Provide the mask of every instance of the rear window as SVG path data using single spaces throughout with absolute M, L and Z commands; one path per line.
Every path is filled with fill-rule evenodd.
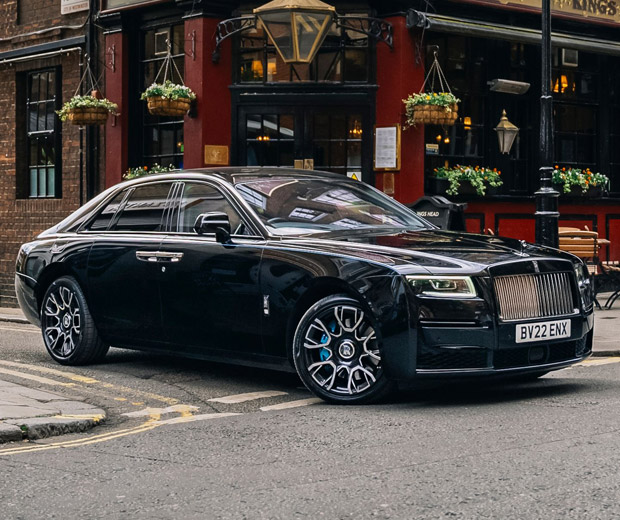
M 172 183 L 166 183 L 159 183 L 140 186 L 134 189 L 121 211 L 120 216 L 116 219 L 116 223 L 112 225 L 111 230 L 118 231 L 149 232 L 162 231 L 162 219 L 168 196 Z

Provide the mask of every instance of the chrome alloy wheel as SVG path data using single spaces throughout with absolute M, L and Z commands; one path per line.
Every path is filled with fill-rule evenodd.
M 43 321 L 42 325 L 44 338 L 50 351 L 60 358 L 68 358 L 75 350 L 79 342 L 81 331 L 81 311 L 77 296 L 70 288 L 64 285 L 58 285 L 54 290 L 47 293 L 42 312 Z
M 381 358 L 376 333 L 368 317 L 358 305 L 351 300 L 351 303 L 329 306 L 318 310 L 303 332 L 303 343 L 301 347 L 302 365 L 314 384 L 327 393 L 345 396 L 355 396 L 367 391 L 376 384 L 382 375 Z

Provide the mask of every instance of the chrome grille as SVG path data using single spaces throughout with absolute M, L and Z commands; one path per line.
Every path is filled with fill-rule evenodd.
M 560 272 L 554 273 L 524 274 L 494 277 L 494 285 L 499 311 L 500 318 L 504 320 L 513 320 L 566 315 L 574 313 L 574 309 L 570 277 L 570 273 Z

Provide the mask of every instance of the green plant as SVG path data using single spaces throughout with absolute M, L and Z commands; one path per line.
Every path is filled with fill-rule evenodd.
M 56 112 L 62 121 L 65 121 L 68 117 L 73 108 L 105 108 L 110 114 L 116 114 L 118 109 L 117 104 L 111 102 L 105 98 L 100 99 L 90 95 L 74 95 L 69 101 L 65 102 L 60 110 Z
M 468 181 L 475 189 L 478 195 L 485 196 L 487 185 L 494 187 L 500 187 L 503 183 L 500 177 L 501 173 L 496 168 L 492 169 L 484 167 L 455 165 L 454 167 L 441 167 L 434 170 L 436 178 L 441 179 L 448 179 L 450 186 L 445 192 L 450 195 L 457 195 L 460 187 L 461 182 Z
M 188 87 L 174 83 L 169 80 L 165 80 L 164 83 L 152 83 L 141 95 L 141 99 L 145 100 L 150 97 L 159 97 L 173 100 L 182 99 L 187 99 L 192 100 L 196 98 L 196 94 Z
M 552 183 L 560 185 L 564 193 L 569 193 L 573 186 L 581 188 L 582 193 L 586 193 L 591 187 L 601 187 L 603 190 L 607 190 L 609 186 L 609 178 L 605 175 L 597 172 L 593 172 L 588 168 L 584 169 L 574 168 L 560 168 L 557 164 L 552 173 Z
M 129 180 L 148 175 L 158 173 L 164 173 L 176 170 L 177 169 L 172 163 L 167 166 L 162 166 L 155 162 L 150 169 L 146 166 L 130 168 L 127 170 L 123 176 L 123 180 Z
M 443 92 L 438 93 L 425 93 L 411 94 L 407 99 L 403 100 L 407 108 L 419 105 L 432 105 L 449 108 L 453 105 L 459 103 L 460 99 L 455 96 L 451 93 Z

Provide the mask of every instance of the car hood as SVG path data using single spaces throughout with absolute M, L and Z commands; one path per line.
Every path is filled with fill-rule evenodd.
M 353 256 L 361 259 L 387 264 L 404 273 L 419 271 L 433 272 L 470 273 L 480 272 L 492 265 L 536 258 L 551 258 L 575 261 L 575 257 L 561 251 L 528 243 L 522 240 L 432 229 L 422 230 L 395 231 L 359 230 L 324 234 L 305 238 L 288 238 L 281 240 L 291 246 L 310 249 L 330 254 Z

